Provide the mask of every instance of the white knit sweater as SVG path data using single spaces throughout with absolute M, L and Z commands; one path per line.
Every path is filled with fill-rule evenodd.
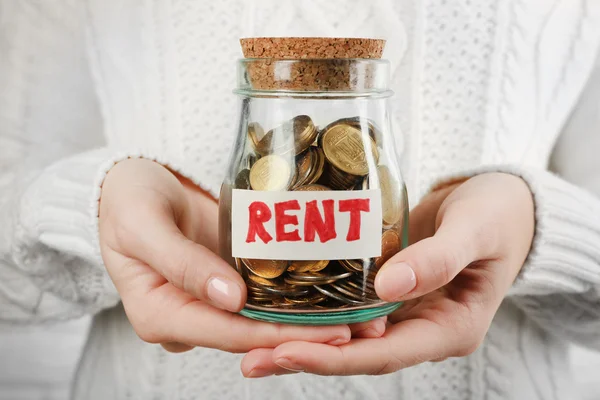
M 49 321 L 97 314 L 75 384 L 74 399 L 413 399 L 417 400 L 544 399 L 576 399 L 564 351 L 569 340 L 600 348 L 600 199 L 600 160 L 596 154 L 600 146 L 600 73 L 593 68 L 600 43 L 600 2 L 596 0 L 370 0 L 199 1 L 195 0 L 65 0 L 54 2 L 4 0 L 0 2 L 0 250 L 0 319 L 16 323 Z M 508 298 L 501 307 L 481 348 L 470 357 L 426 364 L 383 377 L 319 377 L 300 375 L 249 381 L 240 376 L 237 356 L 200 349 L 181 355 L 170 355 L 157 346 L 141 343 L 130 327 L 98 254 L 97 205 L 103 176 L 118 159 L 142 154 L 179 169 L 216 196 L 222 177 L 234 131 L 230 122 L 237 112 L 233 94 L 235 61 L 240 55 L 237 38 L 248 35 L 284 35 L 385 36 L 388 40 L 387 57 L 393 61 L 394 122 L 411 200 L 414 205 L 432 183 L 444 175 L 466 173 L 480 168 L 513 172 L 525 178 L 535 195 L 536 233 L 532 251 Z M 551 155 L 560 178 L 546 172 Z

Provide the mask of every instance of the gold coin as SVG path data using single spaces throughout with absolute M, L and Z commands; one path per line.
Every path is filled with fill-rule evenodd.
M 301 273 L 306 272 L 318 272 L 323 270 L 329 264 L 329 260 L 318 260 L 316 261 L 291 261 L 290 265 L 288 269 L 289 272 Z
M 281 282 L 274 280 L 267 279 L 256 275 L 252 273 L 249 273 L 248 276 L 249 283 L 252 282 L 258 285 L 265 286 L 277 286 L 281 284 Z
M 401 239 L 399 234 L 394 230 L 388 230 L 383 233 L 381 241 L 382 241 L 382 255 L 376 259 L 375 264 L 378 269 L 382 267 L 387 261 L 401 250 Z
M 293 130 L 295 141 L 296 154 L 300 154 L 310 147 L 314 142 L 318 134 L 318 131 L 315 126 L 312 120 L 309 116 L 301 115 L 296 117 L 289 122 L 293 125 Z
M 327 296 L 326 296 L 322 294 L 319 294 L 308 297 L 300 298 L 287 298 L 287 296 L 284 300 L 286 303 L 290 305 L 301 306 L 313 305 L 321 302 L 327 299 Z
M 357 177 L 353 175 L 343 172 L 331 165 L 328 168 L 328 184 L 332 189 L 337 190 L 348 190 L 356 185 Z
M 403 202 L 400 183 L 392 174 L 388 167 L 384 166 L 379 166 L 378 169 L 379 182 L 381 190 L 382 202 L 382 216 L 384 225 L 390 226 L 393 225 L 399 221 L 402 215 L 402 204 Z
M 346 124 L 362 131 L 367 130 L 369 134 L 373 139 L 373 140 L 377 141 L 377 137 L 380 130 L 377 129 L 373 121 L 369 120 L 368 118 L 358 117 L 344 118 L 336 121 L 330 124 L 326 129 L 331 126 L 342 124 Z
M 244 259 L 242 260 L 248 269 L 254 274 L 260 277 L 267 279 L 273 279 L 278 277 L 282 275 L 286 270 L 288 266 L 288 262 L 283 260 L 270 260 L 248 259 Z
M 320 147 L 311 147 L 311 149 L 314 149 L 313 166 L 312 170 L 310 175 L 304 184 L 312 184 L 317 182 L 321 177 L 324 171 L 325 163 L 325 155 Z
M 363 270 L 363 264 L 360 262 L 356 260 L 339 260 L 339 263 L 346 269 L 351 272 L 362 272 Z
M 270 155 L 261 158 L 255 163 L 250 171 L 250 183 L 253 190 L 262 191 L 278 191 L 287 189 L 291 176 L 291 171 L 289 166 L 285 159 L 276 155 Z
M 246 190 L 250 189 L 250 170 L 246 169 L 240 171 L 235 180 L 234 187 L 237 189 L 242 189 Z
M 310 184 L 312 185 L 308 185 L 297 188 L 293 191 L 329 191 L 330 189 L 325 186 L 316 184 Z
M 292 186 L 292 190 L 297 187 L 304 185 L 310 176 L 312 172 L 314 164 L 315 153 L 310 149 L 299 157 L 296 165 L 297 177 L 294 181 L 294 183 Z
M 369 159 L 366 154 L 365 145 L 363 142 L 362 132 L 354 127 L 346 124 L 339 124 L 331 127 L 324 132 L 321 139 L 323 150 L 328 161 L 336 168 L 348 174 L 359 176 L 366 176 L 369 172 Z M 379 155 L 374 141 L 370 137 L 367 145 L 372 153 L 375 163 L 378 162 Z
M 253 122 L 248 124 L 247 130 L 251 145 L 255 148 L 264 136 L 264 130 L 260 124 L 256 122 Z

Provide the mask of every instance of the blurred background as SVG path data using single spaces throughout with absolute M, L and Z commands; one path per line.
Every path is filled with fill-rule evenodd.
M 0 324 L 0 400 L 63 400 L 68 399 L 71 378 L 74 372 L 80 352 L 83 347 L 89 324 L 88 318 L 55 325 L 42 327 L 26 326 L 17 327 Z M 591 390 L 591 383 L 600 380 L 600 354 L 573 347 L 572 352 L 572 360 L 576 377 L 585 400 L 600 400 L 600 394 Z

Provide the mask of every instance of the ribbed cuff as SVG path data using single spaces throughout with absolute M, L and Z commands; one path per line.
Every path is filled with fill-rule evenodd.
M 546 295 L 560 292 L 569 293 L 586 291 L 592 285 L 600 285 L 600 199 L 544 170 L 530 169 L 507 165 L 498 166 L 486 166 L 459 175 L 469 177 L 491 172 L 508 173 L 522 178 L 528 185 L 533 195 L 535 206 L 535 235 L 529 255 L 508 295 Z
M 137 149 L 125 151 L 104 148 L 78 155 L 60 162 L 46 169 L 27 190 L 21 202 L 21 226 L 29 237 L 33 237 L 52 248 L 84 259 L 98 265 L 102 264 L 99 244 L 98 227 L 99 204 L 103 182 L 107 174 L 117 162 L 132 158 L 145 158 L 163 165 L 189 179 L 214 196 L 213 192 L 203 185 L 199 178 L 183 168 L 183 164 L 173 157 L 165 156 L 153 151 Z

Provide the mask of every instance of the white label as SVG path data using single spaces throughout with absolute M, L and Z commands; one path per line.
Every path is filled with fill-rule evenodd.
M 377 257 L 381 255 L 382 212 L 380 190 L 335 191 L 275 192 L 244 190 L 234 189 L 232 196 L 232 256 L 238 258 L 284 260 L 321 260 L 354 259 Z

